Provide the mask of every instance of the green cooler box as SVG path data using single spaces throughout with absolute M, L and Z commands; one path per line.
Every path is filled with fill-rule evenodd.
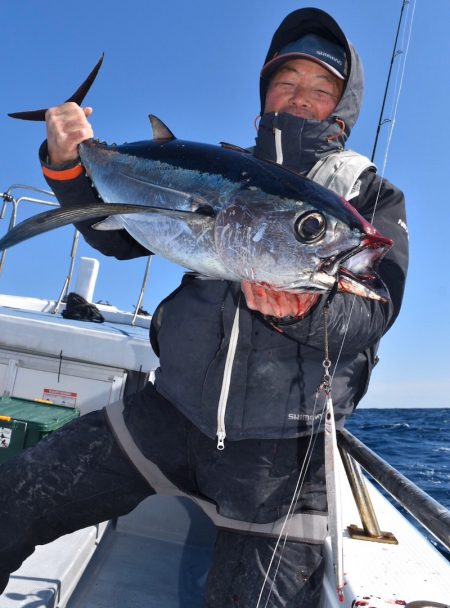
M 35 445 L 42 438 L 80 415 L 79 409 L 43 403 L 35 401 L 9 397 L 2 397 L 0 401 L 0 463 L 4 462 L 25 448 Z

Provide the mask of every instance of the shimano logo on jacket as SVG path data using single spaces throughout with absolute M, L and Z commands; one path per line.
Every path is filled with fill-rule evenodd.
M 288 419 L 298 421 L 302 420 L 303 421 L 307 421 L 316 420 L 321 418 L 322 414 L 318 414 L 314 415 L 303 414 L 289 413 L 288 415 Z

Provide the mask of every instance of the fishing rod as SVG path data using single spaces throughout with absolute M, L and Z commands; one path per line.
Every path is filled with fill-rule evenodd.
M 384 111 L 388 93 L 389 91 L 390 83 L 394 62 L 397 56 L 404 52 L 397 50 L 398 39 L 401 29 L 405 8 L 410 2 L 410 0 L 403 0 L 394 43 L 393 51 L 391 57 L 390 65 L 387 79 L 377 127 L 372 154 L 370 159 L 373 163 L 375 156 L 379 137 L 382 125 L 388 122 L 383 120 Z

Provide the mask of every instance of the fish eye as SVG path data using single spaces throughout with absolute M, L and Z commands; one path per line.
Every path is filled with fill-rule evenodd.
M 296 237 L 301 241 L 307 243 L 314 243 L 323 236 L 326 230 L 326 221 L 324 216 L 318 212 L 306 212 L 299 217 L 296 221 L 295 226 Z

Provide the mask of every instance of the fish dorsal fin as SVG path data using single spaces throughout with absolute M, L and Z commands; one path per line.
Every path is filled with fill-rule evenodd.
M 150 114 L 149 119 L 152 127 L 153 135 L 153 140 L 171 140 L 176 139 L 175 135 L 169 129 L 159 118 L 154 115 Z
M 103 53 L 98 62 L 85 80 L 71 97 L 68 98 L 65 103 L 70 102 L 75 102 L 80 106 L 85 97 L 96 77 L 104 59 L 104 55 Z M 23 112 L 9 113 L 8 116 L 18 119 L 33 121 L 45 121 L 45 116 L 47 109 L 40 109 L 42 110 L 27 111 Z

